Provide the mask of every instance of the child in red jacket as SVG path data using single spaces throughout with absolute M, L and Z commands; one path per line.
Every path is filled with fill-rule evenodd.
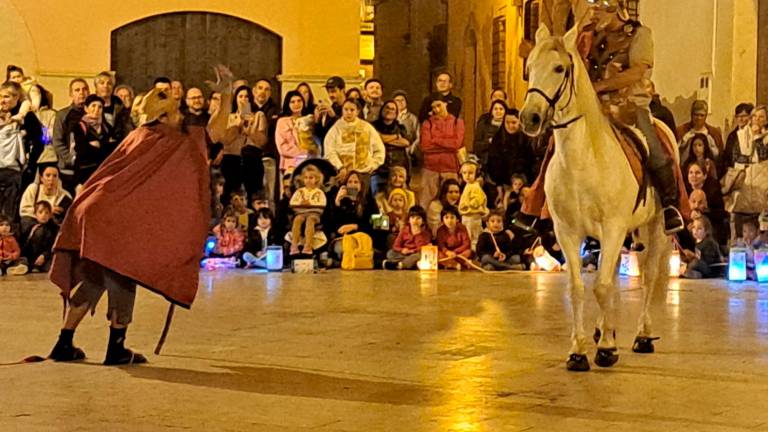
M 465 260 L 458 258 L 460 256 L 470 260 L 472 256 L 471 243 L 469 234 L 467 228 L 459 222 L 460 214 L 458 210 L 455 206 L 447 206 L 441 212 L 441 218 L 443 223 L 437 231 L 438 258 L 442 267 L 460 270 L 462 266 L 469 269 L 469 266 Z M 449 258 L 445 261 L 441 261 L 447 258 Z
M 243 231 L 238 227 L 238 217 L 233 211 L 227 211 L 222 218 L 222 223 L 214 227 L 213 231 L 216 238 L 216 245 L 213 251 L 213 256 L 221 258 L 226 258 L 238 256 L 242 251 L 244 247 L 245 235 Z
M 384 268 L 392 270 L 397 269 L 414 269 L 421 257 L 421 247 L 427 245 L 431 244 L 431 234 L 425 223 L 426 219 L 426 213 L 422 207 L 418 206 L 414 206 L 409 210 L 408 217 L 408 224 L 401 229 L 394 243 L 393 248 L 388 251 L 387 258 L 383 264 Z
M 23 275 L 27 273 L 28 268 L 20 259 L 21 251 L 18 243 L 12 233 L 10 219 L 0 214 L 0 275 L 6 272 L 11 275 Z

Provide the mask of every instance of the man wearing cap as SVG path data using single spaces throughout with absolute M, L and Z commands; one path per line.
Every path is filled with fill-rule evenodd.
M 315 135 L 319 138 L 320 142 L 324 142 L 325 137 L 330 129 L 334 124 L 342 115 L 342 105 L 345 99 L 345 83 L 344 79 L 338 76 L 333 76 L 328 79 L 325 84 L 325 88 L 328 96 L 328 102 L 320 99 L 315 109 Z
M 691 139 L 695 135 L 700 133 L 707 136 L 709 146 L 719 171 L 721 172 L 722 168 L 719 163 L 724 149 L 724 145 L 722 135 L 720 128 L 710 125 L 706 121 L 709 114 L 708 103 L 704 100 L 696 100 L 692 103 L 691 110 L 691 120 L 679 126 L 676 131 L 676 135 L 679 142 L 679 148 L 681 156 L 681 160 L 686 160 L 690 150 Z
M 86 354 L 73 343 L 74 331 L 89 310 L 93 311 L 104 292 L 108 292 L 107 318 L 110 322 L 110 335 L 104 365 L 136 364 L 145 362 L 147 358 L 124 347 L 126 331 L 132 319 L 137 284 L 156 292 L 175 304 L 189 308 L 197 292 L 199 263 L 202 256 L 210 218 L 210 192 L 204 128 L 193 127 L 182 132 L 182 116 L 174 98 L 154 88 L 139 103 L 141 126 L 134 130 L 87 181 L 66 215 L 55 245 L 50 278 L 60 289 L 68 308 L 60 336 L 49 357 L 56 361 L 72 361 L 84 359 Z M 222 106 L 231 105 L 231 72 L 220 65 L 216 70 L 219 78 L 215 89 L 222 91 Z M 212 139 L 217 142 L 226 132 L 227 114 L 216 114 L 207 129 Z

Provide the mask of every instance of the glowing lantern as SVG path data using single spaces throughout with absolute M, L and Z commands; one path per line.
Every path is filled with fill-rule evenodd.
M 210 236 L 206 241 L 205 247 L 204 256 L 208 257 L 212 253 L 216 246 L 217 241 L 215 236 Z
M 421 248 L 421 257 L 417 265 L 420 271 L 436 271 L 438 268 L 438 250 L 437 246 L 432 245 L 428 245 Z
M 680 277 L 680 272 L 681 260 L 679 251 L 674 250 L 670 256 L 669 263 L 670 277 Z
M 550 255 L 547 251 L 543 246 L 539 245 L 533 249 L 532 253 L 536 266 L 539 270 L 546 271 L 561 271 L 561 267 L 560 262 Z
M 745 248 L 737 248 L 735 247 L 730 250 L 729 256 L 728 275 L 728 279 L 732 281 L 745 281 L 747 277 L 746 265 L 747 257 L 747 252 Z
M 283 248 L 280 246 L 268 246 L 266 250 L 266 256 L 267 270 L 272 271 L 282 271 L 283 265 Z
M 755 250 L 754 255 L 756 274 L 758 282 L 762 283 L 764 282 L 768 282 L 768 249 L 763 248 Z
M 620 275 L 636 277 L 640 275 L 639 263 L 637 253 L 633 251 L 627 253 L 622 253 L 620 263 L 619 271 Z

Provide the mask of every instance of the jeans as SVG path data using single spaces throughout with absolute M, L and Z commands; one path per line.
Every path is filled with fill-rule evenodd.
M 668 158 L 660 140 L 659 139 L 656 133 L 655 127 L 651 124 L 651 114 L 648 108 L 637 107 L 636 114 L 637 119 L 636 126 L 641 130 L 647 141 L 649 150 L 649 155 L 648 166 L 653 171 L 657 170 L 668 164 Z
M 415 268 L 417 264 L 421 257 L 421 253 L 417 252 L 407 255 L 397 252 L 394 250 L 389 250 L 387 253 L 387 260 L 401 263 L 403 269 L 411 269 Z
M 21 177 L 21 172 L 10 168 L 2 168 L 0 171 L 0 213 L 7 217 L 12 221 L 16 219 L 18 207 Z
M 487 265 L 491 265 L 497 270 L 514 270 L 518 269 L 521 262 L 519 255 L 512 255 L 508 257 L 506 261 L 501 261 L 493 257 L 493 255 L 486 254 L 482 256 L 480 261 L 483 266 Z
M 275 204 L 278 200 L 278 191 L 276 187 L 278 180 L 278 175 L 277 162 L 275 159 L 268 157 L 262 157 L 263 171 L 263 187 L 265 195 L 268 199 L 270 208 L 274 213 L 277 209 Z

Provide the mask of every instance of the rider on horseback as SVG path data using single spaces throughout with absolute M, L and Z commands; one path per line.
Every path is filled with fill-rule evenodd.
M 654 58 L 652 35 L 650 29 L 631 19 L 624 0 L 586 0 L 591 7 L 592 18 L 579 41 L 590 42 L 582 52 L 589 50 L 585 60 L 591 80 L 600 99 L 610 116 L 618 121 L 634 124 L 645 136 L 649 150 L 648 169 L 652 183 L 660 197 L 661 203 L 664 208 L 665 232 L 671 234 L 684 229 L 684 221 L 678 209 L 680 202 L 674 170 L 674 161 L 665 151 L 653 125 L 649 107 L 652 97 L 647 91 L 645 84 L 650 79 Z M 543 201 L 543 178 L 548 161 L 544 161 L 539 176 L 527 198 L 522 213 L 536 216 L 540 214 Z M 522 218 L 518 218 L 518 224 L 525 226 Z

